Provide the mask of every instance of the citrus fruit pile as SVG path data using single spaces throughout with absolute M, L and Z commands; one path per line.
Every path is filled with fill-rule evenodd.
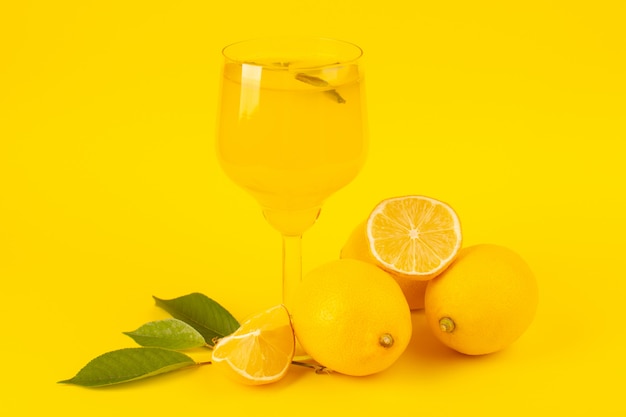
M 330 261 L 306 274 L 289 311 L 283 306 L 274 307 L 249 319 L 234 333 L 217 341 L 213 351 L 213 362 L 236 380 L 253 386 L 280 380 L 295 361 L 296 341 L 318 368 L 353 376 L 372 375 L 392 366 L 408 347 L 412 334 L 411 310 L 424 309 L 424 316 L 435 337 L 445 346 L 467 355 L 484 355 L 504 349 L 520 337 L 533 321 L 538 301 L 538 287 L 532 271 L 523 259 L 512 250 L 499 245 L 485 244 L 463 247 L 460 221 L 455 211 L 446 203 L 426 196 L 403 196 L 383 200 L 372 211 L 368 218 L 357 226 L 340 252 L 340 259 Z

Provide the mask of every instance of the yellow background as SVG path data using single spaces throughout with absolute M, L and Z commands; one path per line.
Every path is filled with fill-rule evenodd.
M 262 415 L 313 415 L 525 415 L 541 411 L 583 415 L 616 415 L 623 411 L 624 339 L 624 205 L 626 9 L 624 1 L 384 1 L 75 1 L 4 1 L 0 6 L 0 317 L 1 415 L 217 415 L 235 410 Z M 484 357 L 465 357 L 444 349 L 427 333 L 422 312 L 413 313 L 414 335 L 408 350 L 392 369 L 373 377 L 320 376 L 297 368 L 278 384 L 257 388 L 242 387 L 221 377 L 207 366 L 124 386 L 95 390 L 55 384 L 74 375 L 88 360 L 106 351 L 134 345 L 122 332 L 166 315 L 152 304 L 152 294 L 166 299 L 198 290 L 219 301 L 239 319 L 280 302 L 280 238 L 265 222 L 252 198 L 230 183 L 218 167 L 213 150 L 221 47 L 236 40 L 271 34 L 311 34 L 351 40 L 365 49 L 371 154 L 359 178 L 328 200 L 318 222 L 304 237 L 304 271 L 336 257 L 349 232 L 382 198 L 405 194 L 424 194 L 449 202 L 461 217 L 466 245 L 490 241 L 518 250 L 536 272 L 541 292 L 539 313 L 529 331 L 507 351 Z

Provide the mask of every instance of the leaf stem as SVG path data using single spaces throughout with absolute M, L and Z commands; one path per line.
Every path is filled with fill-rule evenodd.
M 300 366 L 313 369 L 316 374 L 327 374 L 333 371 L 324 366 L 316 363 L 309 363 L 304 361 L 313 359 L 309 356 L 301 356 L 299 357 L 294 357 L 294 360 L 292 360 L 292 365 Z M 303 360 L 295 360 L 301 358 Z

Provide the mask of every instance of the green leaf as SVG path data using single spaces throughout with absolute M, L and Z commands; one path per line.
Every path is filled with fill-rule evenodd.
M 165 300 L 153 297 L 156 301 L 157 306 L 161 307 L 174 317 L 188 324 L 198 331 L 204 338 L 206 343 L 213 347 L 215 338 L 219 339 L 232 333 L 239 328 L 239 322 L 223 307 L 219 304 L 205 295 L 198 293 L 194 293 L 169 300 Z
M 147 347 L 158 347 L 175 350 L 187 349 L 204 346 L 205 342 L 204 337 L 192 327 L 184 322 L 174 318 L 146 323 L 132 332 L 123 332 L 140 345 Z
M 59 383 L 78 385 L 88 387 L 98 387 L 137 380 L 191 366 L 197 364 L 192 358 L 182 353 L 170 350 L 158 348 L 127 348 L 106 353 L 92 360 L 71 379 L 59 381 Z

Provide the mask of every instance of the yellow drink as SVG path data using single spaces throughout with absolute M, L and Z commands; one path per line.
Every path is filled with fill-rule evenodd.
M 225 59 L 223 68 L 217 151 L 222 168 L 232 180 L 253 195 L 260 204 L 267 221 L 281 233 L 283 242 L 283 302 L 289 309 L 301 277 L 301 235 L 316 221 L 325 198 L 350 182 L 357 174 L 364 162 L 367 150 L 364 128 L 363 87 L 359 62 L 362 52 L 358 46 L 345 42 L 322 38 L 297 37 L 250 40 L 229 45 L 222 51 Z
M 364 115 L 361 84 L 362 78 L 357 65 L 341 64 L 328 66 L 329 62 L 299 61 L 284 63 L 277 60 L 268 59 L 245 63 L 226 63 L 223 71 L 218 140 L 218 156 L 223 169 L 232 180 L 252 194 L 262 206 L 267 220 L 284 235 L 299 235 L 314 223 L 325 198 L 350 182 L 363 165 L 367 149 L 364 128 Z

